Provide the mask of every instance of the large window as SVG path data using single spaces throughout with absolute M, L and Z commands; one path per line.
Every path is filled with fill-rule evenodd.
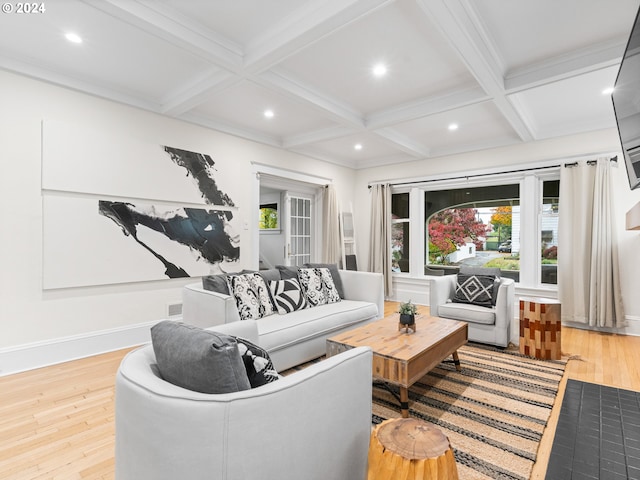
M 457 273 L 461 265 L 499 267 L 503 275 L 529 287 L 557 284 L 557 241 L 559 202 L 559 173 L 556 169 L 504 175 L 496 175 L 494 179 L 487 176 L 472 180 L 427 183 L 411 188 L 409 193 L 394 194 L 393 223 L 394 272 L 408 272 L 414 277 L 433 270 L 444 270 L 445 274 Z M 411 235 L 413 246 L 408 244 L 410 225 L 415 229 L 420 229 L 420 236 Z M 419 212 L 409 210 L 409 205 L 416 206 L 415 199 L 419 200 Z
M 424 192 L 425 210 L 424 220 L 428 255 L 428 266 L 433 269 L 444 269 L 450 272 L 457 271 L 460 265 L 499 267 L 504 274 L 518 280 L 519 264 L 517 254 L 518 237 L 514 241 L 512 228 L 514 215 L 518 220 L 518 209 L 520 194 L 519 184 L 430 191 Z

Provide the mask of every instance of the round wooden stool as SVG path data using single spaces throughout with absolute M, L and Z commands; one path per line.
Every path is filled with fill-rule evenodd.
M 411 480 L 458 480 L 458 474 L 454 456 L 447 437 L 436 427 L 420 420 L 412 418 L 388 419 L 377 426 L 373 431 L 371 435 L 368 460 L 368 480 L 392 480 L 396 479 Z

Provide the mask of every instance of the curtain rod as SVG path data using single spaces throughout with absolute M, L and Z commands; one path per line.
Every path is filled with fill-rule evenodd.
M 560 163 L 555 165 L 550 165 L 542 167 L 534 167 L 522 169 L 499 172 L 467 175 L 445 178 L 431 179 L 416 181 L 399 182 L 395 183 L 389 183 L 389 186 L 395 186 L 417 184 L 436 182 L 444 181 L 465 179 L 481 177 L 524 172 L 542 170 L 561 167 Z M 368 187 L 369 189 L 373 186 L 369 183 Z
M 565 162 L 564 167 L 571 167 L 578 166 L 578 162 L 573 162 L 571 163 L 566 163 Z M 587 165 L 592 166 L 597 164 L 597 160 L 588 160 L 586 163 Z M 615 156 L 609 159 L 612 162 L 616 162 L 617 164 L 617 156 Z

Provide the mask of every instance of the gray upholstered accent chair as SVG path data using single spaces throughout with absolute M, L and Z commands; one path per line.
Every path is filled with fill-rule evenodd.
M 458 275 L 446 275 L 441 277 L 435 277 L 431 280 L 430 289 L 430 313 L 434 316 L 464 321 L 468 322 L 468 339 L 471 341 L 505 347 L 509 345 L 511 325 L 513 318 L 515 281 L 500 276 L 495 288 L 494 306 L 482 306 L 466 303 L 453 303 Z M 470 274 L 489 275 L 499 273 L 499 269 L 467 268 L 461 267 L 460 274 Z
M 115 422 L 115 480 L 245 480 L 249 479 L 308 480 L 342 479 L 365 480 L 367 472 L 367 460 L 371 423 L 372 386 L 371 381 L 372 357 L 371 349 L 364 347 L 355 348 L 314 364 L 274 382 L 255 388 L 232 393 L 206 394 L 179 387 L 164 380 L 159 376 L 153 347 L 149 345 L 129 353 L 121 363 L 116 379 Z M 240 321 L 215 327 L 215 331 L 238 336 L 257 344 L 259 338 L 255 322 Z

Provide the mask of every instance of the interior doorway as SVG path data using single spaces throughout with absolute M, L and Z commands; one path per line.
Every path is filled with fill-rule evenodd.
M 323 185 L 263 173 L 259 174 L 259 199 L 260 219 L 258 226 L 259 269 L 273 268 L 277 265 L 300 266 L 306 263 L 315 262 L 320 256 L 320 243 L 322 223 L 322 191 Z

